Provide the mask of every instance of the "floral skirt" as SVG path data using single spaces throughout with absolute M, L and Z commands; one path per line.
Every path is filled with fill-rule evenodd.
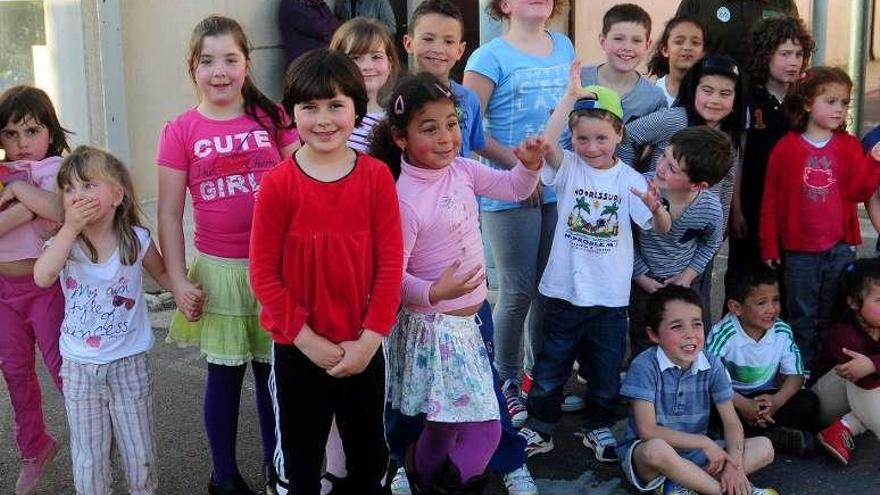
M 166 341 L 183 346 L 198 346 L 208 363 L 233 366 L 241 365 L 253 360 L 269 364 L 271 357 L 272 341 L 269 333 L 259 325 L 259 307 L 249 283 L 247 259 L 228 259 L 199 254 L 188 275 L 193 282 L 201 284 L 206 296 L 206 303 L 199 321 L 189 322 L 179 310 L 174 312 Z
M 424 413 L 429 421 L 454 423 L 499 420 L 498 402 L 494 392 L 491 364 L 474 317 L 460 317 L 441 314 L 421 314 L 402 309 L 398 315 L 398 322 L 387 341 L 387 351 L 389 355 L 389 400 L 394 408 L 407 415 L 413 416 Z

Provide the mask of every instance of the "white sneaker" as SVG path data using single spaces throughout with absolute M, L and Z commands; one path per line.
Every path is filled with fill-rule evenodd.
M 537 486 L 525 463 L 520 468 L 503 475 L 503 481 L 509 495 L 538 495 Z
M 565 397 L 561 407 L 562 412 L 578 412 L 584 410 L 586 407 L 586 403 L 584 398 L 578 395 L 574 394 L 570 394 Z
M 527 457 L 531 457 L 535 455 L 547 453 L 553 450 L 554 446 L 552 438 L 547 439 L 545 440 L 540 433 L 527 427 L 520 429 L 518 434 L 524 438 L 527 442 L 526 449 Z
M 618 457 L 616 451 L 616 440 L 609 428 L 603 427 L 585 433 L 583 440 L 583 444 L 594 451 L 595 458 L 601 462 L 618 462 Z
M 411 495 L 411 488 L 404 467 L 400 467 L 396 472 L 390 484 L 391 493 L 394 495 Z

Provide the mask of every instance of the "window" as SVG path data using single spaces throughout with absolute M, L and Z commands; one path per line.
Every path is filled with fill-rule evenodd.
M 43 51 L 36 47 L 45 47 L 46 41 L 43 0 L 0 0 L 0 66 L 0 91 L 19 84 L 35 84 L 35 74 L 36 70 L 35 55 L 39 59 Z

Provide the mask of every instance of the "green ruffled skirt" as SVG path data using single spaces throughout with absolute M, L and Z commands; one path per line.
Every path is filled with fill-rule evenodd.
M 206 296 L 206 303 L 200 319 L 194 322 L 189 322 L 179 310 L 174 312 L 166 341 L 183 346 L 198 346 L 209 363 L 233 366 L 242 365 L 252 360 L 268 363 L 271 358 L 272 342 L 270 334 L 259 325 L 259 306 L 250 286 L 248 272 L 248 261 L 244 259 L 226 259 L 200 253 L 188 274 L 191 281 L 201 284 Z

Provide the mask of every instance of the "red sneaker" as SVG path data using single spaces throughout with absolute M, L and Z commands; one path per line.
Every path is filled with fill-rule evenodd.
M 847 426 L 839 419 L 817 435 L 818 440 L 832 456 L 844 465 L 847 465 L 850 461 L 854 445 L 851 432 Z
M 20 474 L 15 487 L 15 491 L 16 495 L 28 495 L 36 488 L 43 476 L 47 465 L 53 460 L 59 449 L 57 442 L 51 438 L 42 451 L 34 458 L 23 460 Z

